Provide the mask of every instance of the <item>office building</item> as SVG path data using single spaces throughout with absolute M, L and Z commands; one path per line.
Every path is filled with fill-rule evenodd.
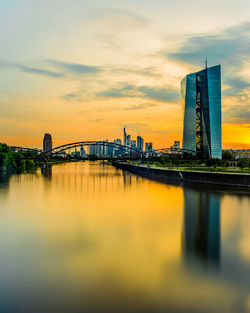
M 123 145 L 126 146 L 127 146 L 127 135 L 125 126 L 123 130 L 124 138 Z
M 149 142 L 148 145 L 148 152 L 152 152 L 153 150 L 153 146 L 152 142 Z
M 134 149 L 136 149 L 136 140 L 132 140 L 131 143 L 131 147 Z
M 45 152 L 45 153 L 51 150 L 52 150 L 52 138 L 51 134 L 45 133 L 43 141 L 43 152 Z
M 174 141 L 174 146 L 173 144 L 170 148 L 171 153 L 175 153 L 180 151 L 180 141 Z
M 138 151 L 142 152 L 143 151 L 144 141 L 142 137 L 141 136 L 137 136 L 137 147 Z
M 127 135 L 127 146 L 131 147 L 131 135 Z
M 120 156 L 124 154 L 124 150 L 120 147 L 118 146 L 114 148 L 113 151 L 113 155 L 116 156 Z M 115 138 L 114 143 L 118 145 L 122 145 L 122 143 L 121 139 L 116 139 Z
M 86 155 L 86 154 L 83 144 L 80 148 L 80 155 L 82 158 L 87 156 Z
M 98 146 L 94 145 L 89 145 L 88 148 L 89 155 L 91 155 L 92 156 L 97 154 L 97 150 L 96 147 Z
M 222 155 L 221 148 L 221 67 L 219 65 L 213 67 L 207 68 L 201 71 L 187 75 L 181 82 L 181 91 L 184 120 L 183 135 L 183 149 L 194 153 L 199 157 L 204 158 L 217 158 L 221 159 Z

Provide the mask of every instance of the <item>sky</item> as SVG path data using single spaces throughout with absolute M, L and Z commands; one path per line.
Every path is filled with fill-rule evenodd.
M 92 140 L 100 140 L 122 138 L 122 130 L 125 125 L 134 140 L 139 133 L 148 142 L 153 142 L 155 148 L 169 147 L 176 140 L 182 140 L 183 119 L 180 95 L 180 81 L 187 74 L 204 68 L 206 55 L 208 59 L 208 66 L 222 64 L 222 140 L 223 148 L 250 148 L 250 0 L 218 0 L 174 0 L 130 0 L 124 1 L 104 0 L 0 0 L 0 141 L 12 145 L 35 147 L 41 147 L 44 133 L 48 132 L 52 134 L 54 146 L 75 141 Z

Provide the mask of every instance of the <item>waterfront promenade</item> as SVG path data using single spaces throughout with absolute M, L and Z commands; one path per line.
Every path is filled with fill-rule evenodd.
M 114 162 L 113 165 L 118 168 L 129 171 L 136 174 L 145 176 L 149 178 L 154 178 L 169 181 L 167 180 L 172 180 L 182 182 L 187 182 L 207 184 L 232 186 L 247 188 L 250 190 L 250 174 L 238 173 L 214 172 L 204 171 L 188 170 L 168 169 L 157 167 L 151 167 L 147 165 L 139 164 L 132 164 L 124 162 Z

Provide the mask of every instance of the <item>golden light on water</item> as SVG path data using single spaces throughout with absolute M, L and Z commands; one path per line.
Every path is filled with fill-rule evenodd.
M 37 288 L 41 291 L 46 300 L 39 308 L 44 308 L 51 301 L 60 312 L 69 308 L 81 308 L 85 302 L 86 309 L 102 312 L 103 308 L 111 311 L 132 309 L 136 312 L 167 309 L 182 310 L 187 307 L 200 312 L 204 309 L 222 308 L 221 312 L 228 311 L 240 295 L 247 298 L 247 292 L 241 293 L 242 288 L 246 284 L 244 276 L 249 263 L 248 239 L 248 211 L 249 201 L 247 197 L 240 198 L 229 194 L 223 195 L 179 187 L 151 181 L 96 162 L 82 162 L 53 166 L 52 173 L 47 172 L 45 177 L 39 173 L 11 177 L 8 185 L 1 194 L 1 239 L 0 244 L 3 255 L 1 272 L 9 262 L 9 270 L 3 274 L 9 281 L 5 290 L 23 290 L 21 301 L 25 308 L 28 293 L 33 294 L 34 302 L 28 304 L 35 307 L 39 298 Z M 234 276 L 226 274 L 230 267 L 230 257 L 236 257 L 241 266 L 235 274 L 241 287 L 234 283 Z M 211 230 L 214 234 L 214 241 L 210 242 Z

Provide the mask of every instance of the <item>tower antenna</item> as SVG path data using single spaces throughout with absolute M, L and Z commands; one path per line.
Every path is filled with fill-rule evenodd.
M 206 56 L 205 63 L 205 69 L 207 69 L 207 58 Z

